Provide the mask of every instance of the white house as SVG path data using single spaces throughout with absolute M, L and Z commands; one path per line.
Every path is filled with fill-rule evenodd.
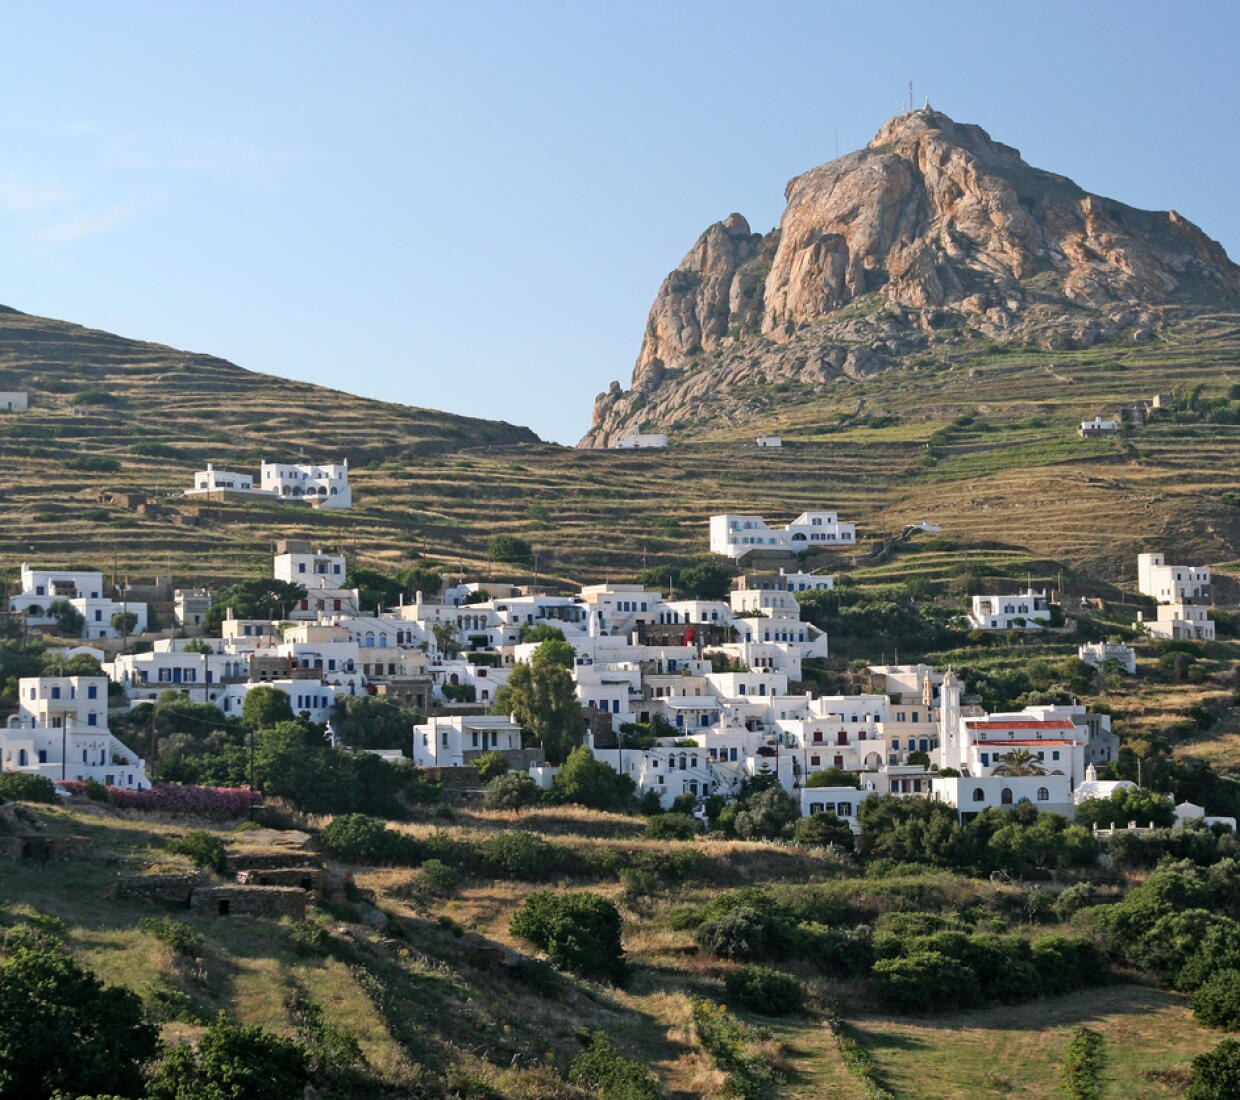
M 739 560 L 753 551 L 778 551 L 794 553 L 813 548 L 853 547 L 856 543 L 855 524 L 840 523 L 837 513 L 832 511 L 806 511 L 782 529 L 770 528 L 762 517 L 756 515 L 722 514 L 710 517 L 710 552 Z
M 18 684 L 18 711 L 0 732 L 0 770 L 37 774 L 53 780 L 92 780 L 123 789 L 141 789 L 150 785 L 143 759 L 112 735 L 108 727 L 108 680 L 104 676 L 21 678 Z
M 213 463 L 208 463 L 206 469 L 195 473 L 193 489 L 186 491 L 186 495 L 195 495 L 220 491 L 245 492 L 251 493 L 255 492 L 253 475 L 214 468 Z
M 657 433 L 642 433 L 631 429 L 615 441 L 612 445 L 612 449 L 635 449 L 666 448 L 669 444 L 668 438 L 665 434 Z
M 260 486 L 262 490 L 286 500 L 304 500 L 322 507 L 343 509 L 351 507 L 352 499 L 348 479 L 348 464 L 346 459 L 339 464 L 304 464 L 262 463 L 260 470 Z
M 273 560 L 273 577 L 277 580 L 299 584 L 309 589 L 343 588 L 347 573 L 346 557 L 341 554 L 332 554 L 325 550 L 314 553 L 304 544 L 294 543 L 284 552 L 276 555 Z
M 1131 646 L 1117 643 L 1088 643 L 1078 647 L 1078 656 L 1081 661 L 1095 668 L 1099 668 L 1108 663 L 1113 663 L 1114 667 L 1121 668 L 1129 674 L 1134 675 L 1136 671 L 1136 658 L 1135 651 Z
M 1209 605 L 1211 601 L 1211 573 L 1209 567 L 1166 565 L 1162 553 L 1146 553 L 1138 555 L 1138 587 L 1142 593 L 1158 601 L 1156 620 L 1150 621 L 1139 611 L 1136 625 L 1153 637 L 1170 639 L 1215 640 L 1215 624 L 1209 618 Z
M 1138 555 L 1138 587 L 1140 592 L 1162 603 L 1210 602 L 1211 594 L 1211 569 L 1205 566 L 1166 565 L 1163 553 L 1144 553 Z
M 0 412 L 22 411 L 28 409 L 28 393 L 24 391 L 0 391 Z
M 990 776 L 932 777 L 931 782 L 931 798 L 956 808 L 962 823 L 970 821 L 982 811 L 989 808 L 1010 809 L 1019 802 L 1029 801 L 1041 812 L 1052 812 L 1071 818 L 1075 810 L 1069 778 L 1064 775 L 1002 777 Z
M 199 588 L 176 589 L 174 593 L 174 620 L 179 627 L 195 627 L 202 626 L 212 603 L 212 596 L 210 590 Z
M 309 721 L 322 724 L 331 718 L 334 704 L 338 694 L 347 694 L 334 686 L 311 679 L 274 679 L 264 683 L 250 681 L 226 684 L 217 703 L 226 715 L 236 717 L 242 714 L 245 696 L 252 690 L 259 687 L 272 687 L 289 696 L 290 705 L 295 715 L 305 712 Z
M 1104 420 L 1100 415 L 1096 415 L 1092 420 L 1082 421 L 1077 433 L 1084 438 L 1109 435 L 1118 432 L 1119 423 L 1114 420 Z
M 429 718 L 426 723 L 413 727 L 413 760 L 418 767 L 458 767 L 464 765 L 475 756 L 488 751 L 512 751 L 522 749 L 521 727 L 502 715 L 449 715 Z
M 1045 592 L 1036 592 L 1030 588 L 1013 595 L 985 595 L 972 597 L 972 608 L 967 617 L 971 626 L 976 629 L 987 630 L 1038 629 L 1050 621 L 1050 612 Z
M 778 435 L 763 435 L 756 438 L 756 446 L 760 448 L 782 448 L 782 438 Z
M 106 594 L 102 573 L 95 571 L 56 570 L 36 569 L 22 562 L 20 576 L 21 592 L 9 598 L 10 611 L 25 612 L 31 625 L 48 625 L 56 620 L 48 611 L 52 603 L 63 599 L 83 616 L 82 638 L 93 639 L 120 637 L 121 632 L 112 626 L 112 615 L 124 611 L 136 616 L 135 626 L 128 633 L 143 633 L 147 629 L 148 609 L 145 602 L 116 601 Z

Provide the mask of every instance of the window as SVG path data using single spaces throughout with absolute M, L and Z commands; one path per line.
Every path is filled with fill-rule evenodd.
M 97 690 L 98 690 L 96 685 L 88 685 L 88 698 L 93 699 L 97 698 Z
M 1049 801 L 1049 789 L 1042 787 L 1037 790 L 1037 801 Z
M 61 690 L 59 686 L 53 686 L 51 690 L 51 697 L 54 699 L 59 699 L 61 696 Z
M 1001 805 L 1013 805 L 1013 794 L 1010 788 L 1004 787 L 1001 793 Z
M 848 802 L 841 802 L 836 805 L 836 812 L 837 816 L 843 818 L 852 816 L 852 804 Z
M 980 802 L 985 800 L 985 795 L 983 789 L 979 787 L 975 787 L 973 793 L 973 802 Z
M 97 726 L 97 717 L 98 717 L 96 713 L 90 712 L 87 717 L 87 724 L 90 726 Z

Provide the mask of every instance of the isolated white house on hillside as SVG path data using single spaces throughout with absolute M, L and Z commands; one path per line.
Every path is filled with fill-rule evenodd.
M 856 530 L 854 524 L 840 522 L 835 511 L 805 511 L 782 529 L 771 528 L 760 515 L 722 514 L 710 517 L 710 552 L 738 560 L 753 551 L 781 551 L 794 553 L 813 548 L 850 547 L 856 545 Z

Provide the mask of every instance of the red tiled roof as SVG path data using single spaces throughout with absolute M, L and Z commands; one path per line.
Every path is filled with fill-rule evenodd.
M 1065 719 L 1057 720 L 1029 720 L 1007 721 L 985 720 L 966 720 L 966 728 L 974 729 L 1075 729 L 1073 722 Z
M 1085 743 L 1077 740 L 1040 739 L 1038 740 L 1017 740 L 975 741 L 971 744 L 975 746 L 1035 746 L 1058 745 L 1075 745 Z

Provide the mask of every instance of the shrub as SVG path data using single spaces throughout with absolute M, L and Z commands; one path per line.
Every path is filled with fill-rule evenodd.
M 1240 1028 L 1240 971 L 1233 969 L 1225 969 L 1214 974 L 1203 982 L 1192 995 L 1190 1002 L 1195 1016 L 1207 1025 L 1235 1031 Z
M 729 1003 L 734 1003 L 764 1015 L 785 1015 L 800 1011 L 804 1005 L 806 997 L 805 987 L 793 976 L 784 972 L 760 966 L 745 966 L 729 975 L 725 982 L 726 995 Z
M 766 839 L 779 837 L 791 832 L 793 824 L 801 818 L 800 808 L 796 801 L 782 790 L 773 788 L 762 791 L 752 798 L 744 808 L 736 813 L 732 821 L 736 835 L 744 839 Z
M 440 895 L 453 893 L 460 885 L 462 877 L 456 869 L 437 859 L 426 859 L 422 864 L 418 880 L 431 893 Z
M 645 834 L 648 839 L 661 840 L 691 840 L 696 832 L 695 820 L 687 814 L 671 812 L 652 817 L 647 821 Z
M 1192 1062 L 1192 1077 L 1186 1096 L 1187 1100 L 1229 1100 L 1240 1095 L 1240 1042 L 1228 1039 L 1220 1043 L 1214 1050 L 1195 1057 Z
M 167 846 L 168 851 L 187 856 L 199 869 L 223 872 L 226 853 L 226 843 L 218 835 L 204 830 L 195 830 L 186 835 L 182 840 L 170 842 Z
M 540 801 L 543 791 L 529 774 L 517 772 L 499 775 L 491 781 L 484 800 L 487 809 L 520 809 Z
M 415 864 L 421 861 L 422 849 L 414 838 L 390 829 L 382 822 L 361 814 L 349 814 L 336 818 L 324 828 L 319 837 L 319 844 L 328 855 L 346 862 L 362 864 Z
M 633 780 L 602 761 L 595 759 L 590 749 L 583 745 L 578 747 L 571 752 L 553 779 L 553 791 L 559 799 L 599 810 L 617 810 L 631 799 L 634 786 Z
M 166 943 L 177 953 L 190 957 L 201 957 L 204 942 L 201 934 L 187 923 L 169 917 L 153 918 L 147 917 L 139 921 L 139 928 Z
M 805 846 L 828 846 L 833 844 L 850 851 L 853 849 L 854 840 L 851 828 L 832 811 L 821 811 L 800 820 L 795 824 L 794 837 L 797 844 Z
M 109 799 L 108 789 L 105 785 L 92 778 L 87 778 L 84 782 L 84 786 L 86 795 L 89 800 L 99 802 L 107 802 Z
M 753 959 L 762 957 L 768 948 L 771 919 L 765 914 L 752 907 L 739 907 L 700 924 L 695 934 L 696 941 L 704 950 L 721 957 L 731 959 Z
M 924 951 L 897 958 L 878 960 L 872 970 L 876 994 L 886 1006 L 898 1012 L 915 1013 L 974 1005 L 980 1000 L 980 989 L 976 975 L 965 965 L 938 952 Z
M 621 941 L 621 921 L 618 911 L 610 901 L 594 893 L 584 892 L 557 894 L 543 891 L 531 895 L 513 918 L 510 927 L 512 933 L 528 940 L 547 953 L 553 965 L 585 975 L 619 981 L 625 973 L 625 962 Z
M 566 847 L 549 842 L 536 834 L 524 831 L 508 831 L 489 837 L 479 845 L 479 855 L 486 872 L 494 876 L 522 881 L 539 881 L 574 868 L 576 861 L 572 852 Z
M 861 976 L 868 973 L 873 963 L 872 929 L 866 924 L 847 929 L 841 929 L 813 923 L 803 923 L 797 927 L 815 964 L 825 974 L 832 977 L 845 979 Z
M 1102 1061 L 1102 1037 L 1087 1027 L 1079 1026 L 1075 1030 L 1066 1050 L 1061 1075 L 1062 1089 L 1068 1100 L 1100 1100 L 1102 1093 L 1099 1077 Z
M 503 775 L 509 771 L 509 764 L 506 756 L 497 750 L 492 750 L 481 755 L 473 760 L 472 764 L 477 769 L 480 779 L 484 784 L 488 784 L 496 778 Z
M 1079 910 L 1096 904 L 1096 892 L 1092 884 L 1083 882 L 1069 887 L 1061 892 L 1054 902 L 1054 911 L 1061 920 L 1067 920 Z
M 586 1048 L 574 1056 L 570 1062 L 568 1076 L 569 1081 L 590 1090 L 602 1100 L 661 1100 L 665 1093 L 643 1064 L 621 1057 L 610 1039 L 603 1031 L 588 1031 L 579 1037 Z
M 55 785 L 49 778 L 27 773 L 15 772 L 0 774 L 0 800 L 22 801 L 44 803 L 52 803 L 56 802 Z

